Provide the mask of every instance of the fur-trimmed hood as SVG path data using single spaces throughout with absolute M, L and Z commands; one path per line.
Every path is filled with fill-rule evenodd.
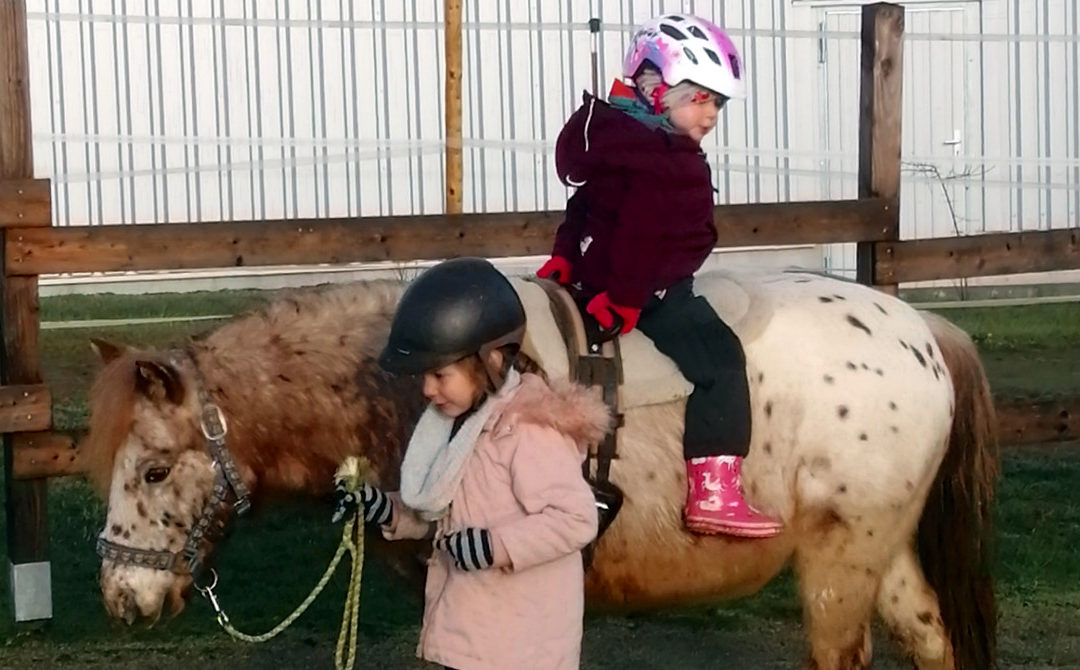
M 518 424 L 525 423 L 552 427 L 572 439 L 582 453 L 586 453 L 591 446 L 597 445 L 613 427 L 614 422 L 609 409 L 602 399 L 598 389 L 591 389 L 566 380 L 545 381 L 536 374 L 524 374 L 520 386 L 505 401 L 505 405 L 497 409 L 489 427 L 496 436 Z

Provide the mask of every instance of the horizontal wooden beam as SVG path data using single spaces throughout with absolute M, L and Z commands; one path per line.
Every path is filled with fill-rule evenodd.
M 14 436 L 13 455 L 13 474 L 16 479 L 33 479 L 82 473 L 84 469 L 74 438 L 65 434 L 49 432 L 19 434 Z
M 0 180 L 0 228 L 9 227 L 39 227 L 51 225 L 51 199 L 50 180 Z
M 563 218 L 563 211 L 441 215 L 177 224 L 88 226 L 7 231 L 5 268 L 9 276 L 72 272 L 172 269 L 435 259 L 466 255 L 494 257 L 538 255 L 549 253 L 556 228 Z M 720 234 L 721 246 L 741 246 L 816 243 L 882 239 L 886 233 L 888 202 L 873 199 L 724 206 L 716 208 L 715 218 Z
M 1080 228 L 1057 230 L 989 234 L 973 236 L 877 243 L 878 275 L 881 281 L 890 283 L 1025 273 L 1072 269 L 1080 269 Z
M 1045 401 L 1007 401 L 999 399 L 996 407 L 999 429 L 999 437 L 1002 444 L 1025 444 L 1061 441 L 1080 440 L 1080 397 Z

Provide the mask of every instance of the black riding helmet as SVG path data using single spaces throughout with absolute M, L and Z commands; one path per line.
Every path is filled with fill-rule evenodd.
M 401 298 L 390 332 L 388 341 L 379 358 L 379 365 L 386 371 L 397 374 L 417 374 L 437 369 L 475 353 L 486 356 L 487 352 L 504 345 L 521 343 L 525 327 L 525 313 L 517 294 L 506 278 L 488 261 L 480 258 L 464 257 L 445 261 L 427 270 L 411 283 Z

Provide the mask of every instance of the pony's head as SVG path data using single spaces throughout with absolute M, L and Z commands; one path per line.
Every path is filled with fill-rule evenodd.
M 105 605 L 109 614 L 130 624 L 139 619 L 157 620 L 167 600 L 173 615 L 181 611 L 193 580 L 183 554 L 194 529 L 200 522 L 215 485 L 215 463 L 204 447 L 206 439 L 200 427 L 200 405 L 194 368 L 157 352 L 125 350 L 100 340 L 93 345 L 104 365 L 91 391 L 89 432 L 82 445 L 90 478 L 108 502 L 107 520 L 97 545 L 103 557 L 100 579 Z M 199 534 L 197 549 L 202 559 L 209 549 L 210 537 Z

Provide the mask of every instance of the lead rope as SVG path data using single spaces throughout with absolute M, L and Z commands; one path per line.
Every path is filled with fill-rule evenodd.
M 236 629 L 219 603 L 214 590 L 217 585 L 217 574 L 212 569 L 213 582 L 206 587 L 195 585 L 196 590 L 208 599 L 215 612 L 217 623 L 234 639 L 250 643 L 262 643 L 274 638 L 285 630 L 306 611 L 326 586 L 346 552 L 352 554 L 351 571 L 335 653 L 335 669 L 340 670 L 349 670 L 355 665 L 358 631 L 360 594 L 363 563 L 363 526 L 358 508 L 344 524 L 341 541 L 327 568 L 311 592 L 292 613 L 269 631 L 260 635 L 248 635 Z M 366 459 L 348 457 L 335 474 L 335 481 L 343 481 L 348 491 L 355 492 L 360 488 L 369 470 L 369 464 Z M 343 663 L 346 646 L 348 650 L 347 660 Z

